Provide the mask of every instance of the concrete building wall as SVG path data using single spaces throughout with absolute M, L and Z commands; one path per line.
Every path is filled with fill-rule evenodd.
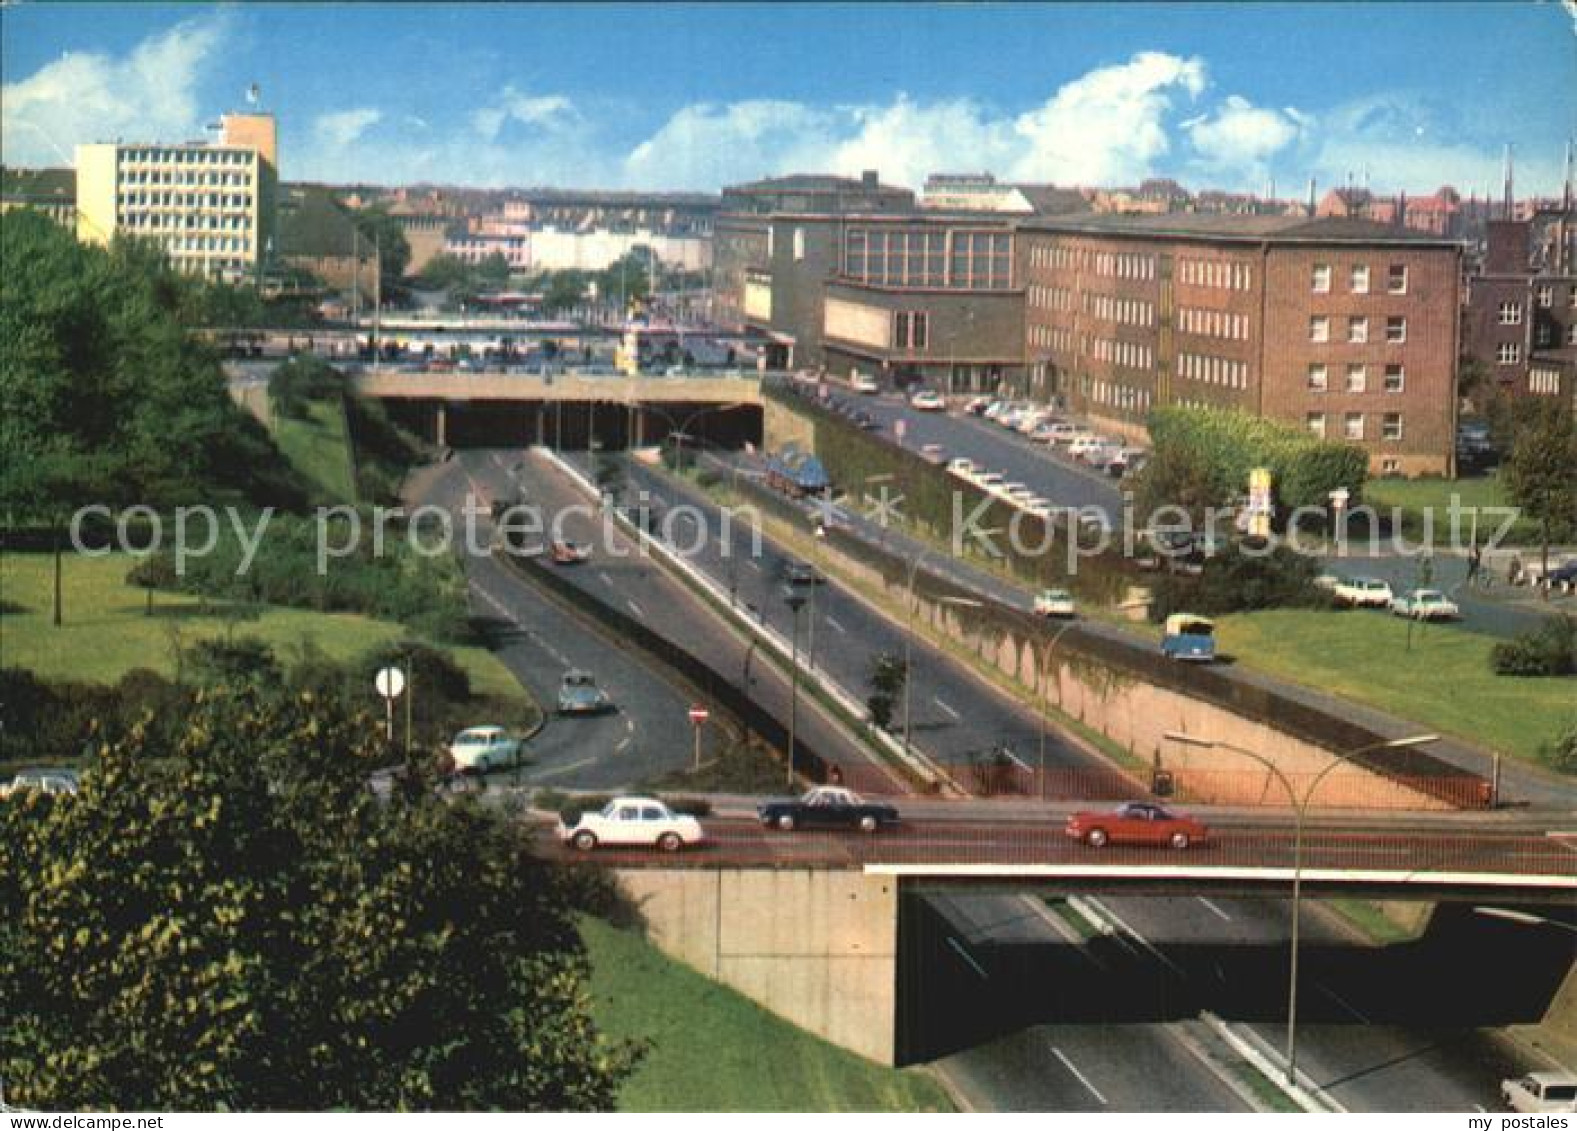
M 743 994 L 782 1017 L 832 1043 L 883 1064 L 894 1064 L 896 1049 L 898 890 L 897 879 L 867 876 L 859 872 L 810 868 L 736 869 L 620 869 L 617 881 L 643 920 L 648 938 L 663 952 Z

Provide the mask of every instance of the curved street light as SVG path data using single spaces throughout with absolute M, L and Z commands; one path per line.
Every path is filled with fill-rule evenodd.
M 1311 779 L 1301 796 L 1280 766 L 1265 756 L 1232 743 L 1176 731 L 1167 731 L 1165 738 L 1183 745 L 1226 750 L 1251 759 L 1266 768 L 1283 787 L 1294 810 L 1295 830 L 1288 1000 L 1286 1027 L 1286 1082 L 1296 1086 L 1296 1028 L 1299 960 L 1301 896 L 1305 821 L 1313 793 L 1322 781 L 1336 768 L 1347 765 L 1362 755 L 1381 749 L 1409 748 L 1437 741 L 1437 734 L 1422 734 L 1372 743 L 1347 752 L 1338 754 Z

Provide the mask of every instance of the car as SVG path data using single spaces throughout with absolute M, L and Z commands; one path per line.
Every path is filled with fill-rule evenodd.
M 1393 593 L 1389 584 L 1383 580 L 1365 577 L 1356 577 L 1340 581 L 1333 590 L 1336 600 L 1353 607 L 1390 608 L 1393 598 Z
M 783 576 L 791 586 L 808 585 L 818 585 L 823 583 L 824 579 L 820 573 L 807 563 L 796 560 L 790 560 L 784 563 Z
M 1331 572 L 1322 572 L 1315 577 L 1311 584 L 1317 589 L 1333 594 L 1339 585 L 1345 581 L 1344 576 Z
M 799 828 L 832 828 L 855 829 L 874 834 L 881 827 L 895 825 L 899 819 L 898 811 L 890 805 L 865 801 L 851 790 L 838 786 L 816 786 L 798 798 L 765 802 L 757 807 L 758 818 L 764 826 L 790 831 Z
M 76 795 L 80 786 L 79 776 L 75 770 L 60 768 L 36 768 L 19 771 L 10 783 L 0 787 L 0 800 L 21 794 L 34 792 L 52 795 Z
M 1058 436 L 1052 440 L 1053 444 L 1064 447 L 1071 455 L 1074 444 L 1086 444 L 1095 439 L 1095 434 L 1084 428 L 1075 428 L 1075 430 Z
M 1031 435 L 1035 429 L 1048 419 L 1049 414 L 1043 411 L 1032 411 L 1024 413 L 1016 424 L 1015 429 L 1022 434 Z
M 1577 1111 L 1577 1075 L 1561 1072 L 1534 1072 L 1520 1078 L 1503 1080 L 1500 1087 L 1501 1097 L 1508 1107 L 1517 1112 L 1530 1113 L 1556 1113 Z
M 1028 434 L 1031 441 L 1042 443 L 1050 443 L 1055 425 L 1047 421 L 1041 421 L 1035 425 Z
M 1460 617 L 1459 607 L 1438 590 L 1426 589 L 1415 589 L 1392 599 L 1390 608 L 1393 615 L 1412 617 L 1419 620 L 1454 620 Z
M 1075 437 L 1069 441 L 1067 450 L 1069 455 L 1078 459 L 1087 460 L 1092 453 L 1109 445 L 1110 441 L 1093 433 L 1085 433 Z
M 559 839 L 581 851 L 590 851 L 600 846 L 651 846 L 667 852 L 676 852 L 685 847 L 701 845 L 706 839 L 704 831 L 696 817 L 676 813 L 666 804 L 654 798 L 627 796 L 613 798 L 600 811 L 580 813 L 571 824 L 561 816 L 557 830 Z
M 1163 656 L 1172 660 L 1208 663 L 1215 661 L 1215 640 L 1213 634 L 1213 622 L 1206 618 L 1186 613 L 1178 613 L 1167 616 L 1161 648 Z
M 1090 449 L 1083 453 L 1080 458 L 1092 467 L 1101 470 L 1107 470 L 1112 463 L 1122 459 L 1122 449 L 1114 444 L 1108 443 Z
M 881 422 L 864 410 L 857 410 L 851 414 L 850 419 L 861 429 L 867 431 L 874 431 L 881 430 L 883 426 Z
M 978 466 L 969 458 L 957 457 L 949 460 L 946 465 L 946 470 L 955 475 L 966 478 L 971 478 L 977 474 L 979 470 Z
M 612 700 L 597 684 L 592 674 L 582 670 L 572 669 L 563 676 L 557 698 L 557 710 L 562 715 L 588 715 L 605 713 L 613 709 Z
M 945 400 L 940 394 L 933 390 L 919 390 L 910 399 L 911 408 L 922 411 L 940 411 L 945 409 Z
M 1069 618 L 1075 616 L 1075 603 L 1073 597 L 1067 590 L 1057 588 L 1041 589 L 1034 599 L 1033 610 L 1036 615 L 1047 617 Z
M 935 443 L 928 443 L 921 446 L 920 453 L 923 458 L 932 463 L 942 463 L 946 454 L 943 446 Z
M 556 564 L 565 565 L 582 563 L 590 557 L 590 546 L 566 541 L 553 541 L 550 546 L 550 554 L 552 561 Z
M 1025 513 L 1033 515 L 1042 519 L 1050 519 L 1053 514 L 1053 507 L 1049 500 L 1037 496 L 1022 502 L 1022 508 Z
M 1127 844 L 1165 846 L 1180 850 L 1208 842 L 1209 830 L 1199 821 L 1173 813 L 1162 806 L 1151 802 L 1137 801 L 1124 803 L 1111 812 L 1100 813 L 1086 811 L 1076 812 L 1068 818 L 1064 831 L 1067 836 L 1095 848 L 1100 848 L 1110 844 Z
M 968 401 L 965 406 L 964 411 L 969 414 L 979 416 L 984 414 L 993 402 L 991 398 L 983 396 L 977 396 Z
M 450 742 L 448 751 L 457 773 L 484 773 L 518 764 L 522 744 L 502 727 L 495 725 L 484 725 L 467 728 L 458 733 Z
M 1005 482 L 1004 476 L 995 472 L 984 472 L 977 475 L 976 480 L 977 484 L 988 491 L 999 491 Z
M 880 384 L 876 377 L 867 373 L 856 371 L 850 377 L 850 387 L 854 392 L 866 395 L 872 395 L 880 392 Z
M 1035 497 L 1035 493 L 1024 483 L 1016 481 L 1009 481 L 1002 484 L 999 489 L 1001 493 L 1015 500 L 1025 500 Z
M 1045 427 L 1045 437 L 1044 442 L 1051 444 L 1066 443 L 1083 431 L 1079 426 L 1065 421 L 1049 422 Z

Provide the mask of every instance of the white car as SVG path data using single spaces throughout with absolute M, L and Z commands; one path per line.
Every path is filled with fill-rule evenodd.
M 1549 1072 L 1534 1072 L 1520 1078 L 1503 1080 L 1500 1088 L 1502 1099 L 1514 1111 L 1525 1113 L 1548 1113 L 1577 1112 L 1577 1075 Z
M 484 773 L 518 764 L 520 750 L 520 741 L 509 735 L 502 726 L 484 725 L 465 729 L 455 736 L 447 749 L 458 772 Z
M 41 768 L 20 771 L 10 783 L 0 787 L 0 799 L 31 792 L 58 795 L 75 795 L 79 789 L 80 781 L 76 770 L 65 769 Z
M 1027 485 L 1017 481 L 1009 481 L 1001 485 L 1000 492 L 1016 500 L 1026 500 L 1034 497 L 1034 493 Z
M 921 446 L 920 453 L 923 458 L 933 463 L 942 463 L 945 458 L 945 450 L 942 445 L 934 443 L 928 443 Z
M 1350 606 L 1386 609 L 1390 607 L 1393 600 L 1393 593 L 1388 583 L 1379 579 L 1362 577 L 1340 580 L 1333 591 L 1337 600 Z
M 1001 489 L 1005 481 L 1003 476 L 996 472 L 985 472 L 977 475 L 975 480 L 979 486 L 989 491 L 996 492 Z
M 1068 454 L 1079 459 L 1088 459 L 1091 454 L 1108 446 L 1110 442 L 1106 438 L 1088 433 L 1072 438 L 1068 445 Z
M 1077 436 L 1085 432 L 1077 425 L 1064 421 L 1049 424 L 1045 431 L 1045 442 L 1049 444 L 1058 444 L 1067 443 Z
M 673 853 L 688 845 L 700 845 L 706 839 L 699 821 L 692 816 L 677 814 L 661 801 L 644 797 L 616 797 L 595 813 L 582 813 L 572 826 L 561 818 L 556 831 L 560 840 L 582 851 L 589 851 L 600 846 L 649 846 Z
M 1454 620 L 1460 617 L 1460 608 L 1440 591 L 1429 589 L 1417 589 L 1391 599 L 1390 608 L 1394 615 L 1412 617 L 1419 620 Z
M 949 459 L 946 465 L 946 470 L 955 475 L 972 480 L 979 471 L 978 467 L 971 459 L 960 457 Z
M 850 386 L 854 392 L 864 394 L 875 394 L 879 392 L 880 386 L 876 376 L 857 371 L 851 375 Z
M 1075 615 L 1075 603 L 1071 594 L 1066 589 L 1042 589 L 1035 597 L 1033 610 L 1036 615 L 1047 617 L 1069 618 Z
M 911 408 L 922 411 L 940 411 L 945 409 L 945 401 L 940 394 L 932 390 L 919 390 L 910 399 Z

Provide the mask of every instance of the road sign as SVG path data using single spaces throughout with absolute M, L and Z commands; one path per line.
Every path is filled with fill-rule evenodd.
M 393 700 L 401 695 L 405 686 L 405 675 L 399 668 L 391 666 L 379 670 L 375 677 L 375 687 L 379 694 L 386 699 Z
M 688 712 L 688 716 L 692 725 L 699 727 L 709 720 L 709 710 L 703 706 L 697 705 L 691 707 Z
M 899 418 L 893 425 L 896 438 L 901 446 L 904 441 L 907 430 L 907 423 L 905 419 Z

